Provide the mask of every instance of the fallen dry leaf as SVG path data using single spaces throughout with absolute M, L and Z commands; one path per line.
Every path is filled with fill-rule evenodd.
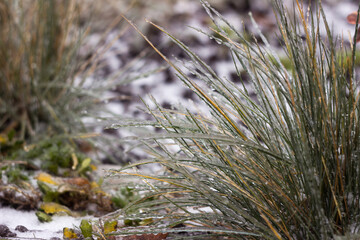
M 357 16 L 357 12 L 353 12 L 347 16 L 347 19 L 348 23 L 352 24 L 356 24 Z
M 63 230 L 63 238 L 66 239 L 79 239 L 79 237 L 75 232 L 73 229 L 69 228 L 66 228 L 66 226 Z
M 161 233 L 157 234 L 149 234 L 135 235 L 127 236 L 122 239 L 124 240 L 163 240 L 167 238 L 168 234 L 169 233 Z
M 116 230 L 118 223 L 117 221 L 106 221 L 104 224 L 104 233 L 106 234 L 116 231 Z
M 65 183 L 66 182 L 70 184 L 77 185 L 79 187 L 85 187 L 85 186 L 90 188 L 90 182 L 85 178 L 79 177 L 75 177 L 77 178 L 73 178 L 65 179 Z
M 357 19 L 357 15 L 358 13 L 356 12 L 354 12 L 350 14 L 347 17 L 347 19 L 348 23 L 352 24 L 356 24 Z M 357 38 L 356 37 L 356 42 L 360 42 L 360 26 L 357 31 L 358 31 Z

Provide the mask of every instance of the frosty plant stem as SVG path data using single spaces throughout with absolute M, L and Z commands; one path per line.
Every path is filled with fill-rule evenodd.
M 159 26 L 152 24 L 172 39 L 188 56 L 188 62 L 172 61 L 162 54 L 144 35 L 140 33 L 149 43 L 177 72 L 179 77 L 208 107 L 211 116 L 191 112 L 177 105 L 177 112 L 163 108 L 153 99 L 154 108 L 146 104 L 147 110 L 154 118 L 153 122 L 129 122 L 112 125 L 115 127 L 135 126 L 140 127 L 146 125 L 164 128 L 163 133 L 135 136 L 128 140 L 137 140 L 147 149 L 151 156 L 142 163 L 126 167 L 120 171 L 111 171 L 115 175 L 129 175 L 122 170 L 150 162 L 164 165 L 164 173 L 156 176 L 139 174 L 133 174 L 146 179 L 146 184 L 137 188 L 149 192 L 144 198 L 130 205 L 124 210 L 125 218 L 140 219 L 151 219 L 150 227 L 143 230 L 150 233 L 167 232 L 198 232 L 193 238 L 209 238 L 208 234 L 219 237 L 226 236 L 236 239 L 332 239 L 344 236 L 356 237 L 359 231 L 360 201 L 360 150 L 359 146 L 360 132 L 358 79 L 355 74 L 355 54 L 346 54 L 357 49 L 354 41 L 349 50 L 344 40 L 332 35 L 320 2 L 307 7 L 297 0 L 292 18 L 280 0 L 272 0 L 273 6 L 279 28 L 282 46 L 291 64 L 290 70 L 286 69 L 275 52 L 261 32 L 257 33 L 265 44 L 259 44 L 255 38 L 250 42 L 205 1 L 201 2 L 214 23 L 213 31 L 217 34 L 208 36 L 228 48 L 239 76 L 244 72 L 249 76 L 252 88 L 256 90 L 256 100 L 251 97 L 245 84 L 237 85 L 219 76 L 187 46 Z M 188 73 L 206 83 L 205 88 L 195 83 Z M 116 234 L 134 234 L 134 229 L 123 229 Z M 319 31 L 321 21 L 325 26 L 326 32 Z M 180 147 L 178 152 L 171 149 L 173 143 Z M 236 43 L 230 36 L 235 36 L 239 39 Z

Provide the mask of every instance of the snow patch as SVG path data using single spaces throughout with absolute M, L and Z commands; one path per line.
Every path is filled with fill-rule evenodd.
M 63 228 L 66 227 L 70 228 L 79 227 L 80 223 L 83 218 L 76 218 L 68 216 L 53 216 L 53 221 L 46 223 L 41 223 L 35 214 L 35 211 L 21 211 L 5 207 L 1 207 L 0 210 L 0 224 L 8 226 L 11 231 L 17 234 L 17 238 L 28 238 L 30 239 L 35 238 L 50 239 L 51 237 L 55 237 L 62 238 L 63 234 Z M 30 231 L 26 232 L 19 232 L 14 229 L 19 225 L 25 226 Z

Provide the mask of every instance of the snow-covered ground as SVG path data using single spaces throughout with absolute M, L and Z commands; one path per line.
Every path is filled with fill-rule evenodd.
M 21 211 L 6 207 L 2 207 L 0 210 L 0 225 L 6 225 L 12 233 L 16 233 L 16 237 L 12 239 L 47 239 L 56 238 L 63 239 L 63 228 L 66 227 L 70 228 L 79 227 L 82 218 L 76 218 L 68 216 L 54 216 L 53 221 L 46 223 L 40 223 L 34 211 Z M 15 230 L 18 226 L 22 226 L 26 227 L 30 231 L 23 232 Z

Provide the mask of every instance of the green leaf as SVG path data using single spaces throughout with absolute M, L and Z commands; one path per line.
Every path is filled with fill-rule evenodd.
M 91 163 L 91 159 L 89 158 L 84 159 L 81 163 L 81 165 L 78 171 L 80 173 L 81 173 L 87 169 L 90 165 Z
M 35 213 L 38 218 L 39 221 L 42 222 L 48 222 L 52 221 L 52 217 L 49 215 L 41 211 L 38 211 Z
M 80 227 L 82 235 L 86 238 L 91 238 L 92 236 L 92 232 L 93 232 L 92 228 L 92 224 L 87 220 L 83 219 L 81 222 Z

